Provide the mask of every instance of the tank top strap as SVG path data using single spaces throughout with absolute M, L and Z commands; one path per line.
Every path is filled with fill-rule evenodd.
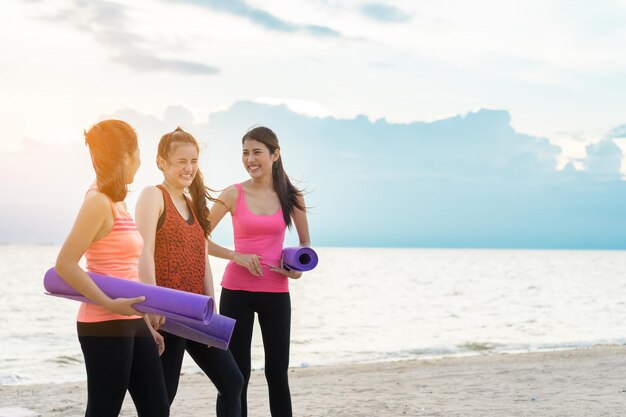
M 112 210 L 113 212 L 114 218 L 115 220 L 120 219 L 130 219 L 134 221 L 132 215 L 125 210 L 120 209 L 115 202 L 114 202 L 107 196 L 108 199 Z
M 195 211 L 192 200 L 189 197 L 185 196 L 184 195 L 185 200 L 194 220 L 194 224 L 196 222 L 198 222 L 198 217 Z
M 235 206 L 236 208 L 236 212 L 240 212 L 240 208 L 242 205 L 243 200 L 244 196 L 243 194 L 244 192 L 241 183 L 237 183 L 233 185 L 236 187 L 238 193 L 237 194 L 236 202 Z
M 130 217 L 130 215 L 129 214 L 121 215 L 121 212 L 113 200 L 106 194 L 101 192 L 97 187 L 96 183 L 94 182 L 85 193 L 85 199 L 89 193 L 89 192 L 94 191 L 98 192 L 104 195 L 108 201 L 113 214 L 114 220 L 123 217 Z
M 171 197 L 171 196 L 167 190 L 163 185 L 160 184 L 155 186 L 160 189 L 163 195 L 164 203 L 164 208 L 165 216 L 175 216 L 177 215 L 182 218 Z M 194 223 L 198 221 L 191 199 L 186 196 L 184 196 L 187 205 L 189 209 L 194 220 Z
M 171 211 L 172 205 L 173 207 L 173 202 L 169 194 L 162 184 L 156 185 L 156 187 L 161 190 L 163 196 L 164 204 L 164 211 Z
M 107 196 L 107 198 L 109 201 L 110 206 L 112 210 L 114 217 L 114 219 L 117 219 L 123 216 L 120 215 L 120 211 L 115 203 Z

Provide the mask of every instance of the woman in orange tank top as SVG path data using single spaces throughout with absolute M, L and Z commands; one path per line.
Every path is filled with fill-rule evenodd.
M 141 314 L 133 308 L 133 304 L 143 301 L 144 297 L 111 299 L 103 293 L 78 263 L 85 254 L 88 271 L 138 281 L 138 263 L 143 241 L 124 203 L 128 184 L 132 183 L 140 163 L 136 133 L 127 123 L 117 120 L 105 120 L 94 125 L 85 135 L 96 174 L 96 187 L 88 191 L 74 224 L 59 253 L 55 267 L 58 274 L 73 288 L 97 304 L 81 304 L 77 320 L 77 331 L 86 366 L 88 399 L 85 416 L 118 417 L 126 392 L 130 392 L 139 417 L 154 417 L 169 416 L 169 406 L 159 356 L 163 343 L 162 338 L 149 327 Z

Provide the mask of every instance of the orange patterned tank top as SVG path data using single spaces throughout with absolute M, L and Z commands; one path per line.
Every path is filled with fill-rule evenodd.
M 199 294 L 205 294 L 204 282 L 206 262 L 205 239 L 204 232 L 188 200 L 188 205 L 193 219 L 186 220 L 180 215 L 173 202 L 168 191 L 162 185 L 156 185 L 162 192 L 164 201 L 163 224 L 157 227 L 155 242 L 155 251 L 154 255 L 156 284 L 161 286 Z

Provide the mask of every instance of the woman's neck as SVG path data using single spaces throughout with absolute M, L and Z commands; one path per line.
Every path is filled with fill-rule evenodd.
M 266 176 L 268 177 L 257 178 L 259 179 L 251 178 L 250 183 L 250 187 L 255 189 L 262 190 L 273 190 L 273 181 L 271 176 Z
M 162 184 L 169 194 L 172 199 L 183 200 L 184 198 L 184 188 L 180 188 L 175 186 L 170 182 L 166 179 L 165 178 Z

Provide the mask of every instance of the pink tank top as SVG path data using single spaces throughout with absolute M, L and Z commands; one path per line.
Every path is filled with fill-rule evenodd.
M 116 205 L 109 199 L 114 218 L 114 224 L 109 234 L 90 244 L 85 253 L 88 271 L 103 274 L 139 282 L 138 271 L 138 262 L 143 246 L 143 240 L 132 217 L 128 214 L 118 209 Z M 82 303 L 79 309 L 77 321 L 82 322 L 98 322 L 111 320 L 132 319 L 140 318 L 140 316 L 125 316 L 116 314 L 99 305 Z
M 232 290 L 241 290 L 255 292 L 269 292 L 276 293 L 289 291 L 289 285 L 288 278 L 271 270 L 269 265 L 280 266 L 280 261 L 285 234 L 286 226 L 283 218 L 282 209 L 271 215 L 258 215 L 251 212 L 247 206 L 243 189 L 240 184 L 235 184 L 238 192 L 235 211 L 232 218 L 235 248 L 236 252 L 247 254 L 255 254 L 261 256 L 263 275 L 259 277 L 254 276 L 245 268 L 238 265 L 231 260 L 226 267 L 221 284 L 224 288 Z

